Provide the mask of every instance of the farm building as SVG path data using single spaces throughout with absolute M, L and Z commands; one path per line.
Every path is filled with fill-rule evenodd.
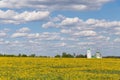
M 102 58 L 102 56 L 100 52 L 98 51 L 93 55 L 92 55 L 90 47 L 88 50 L 87 48 L 87 58 Z

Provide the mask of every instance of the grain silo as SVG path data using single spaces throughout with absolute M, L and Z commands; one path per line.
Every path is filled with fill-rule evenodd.
M 87 51 L 87 58 L 91 58 L 91 50 L 90 47 Z

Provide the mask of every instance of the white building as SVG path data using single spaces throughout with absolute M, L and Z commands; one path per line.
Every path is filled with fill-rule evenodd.
M 87 58 L 91 58 L 92 57 L 90 47 L 87 51 Z
M 102 56 L 100 52 L 96 52 L 95 57 L 96 58 L 102 58 Z

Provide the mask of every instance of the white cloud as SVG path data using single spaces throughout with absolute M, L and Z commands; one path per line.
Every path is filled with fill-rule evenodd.
M 120 38 L 116 38 L 115 40 L 114 38 L 114 42 L 120 42 Z
M 67 43 L 63 42 L 61 43 L 59 43 L 55 44 L 55 47 L 63 47 L 67 45 Z
M 118 26 L 113 29 L 115 35 L 120 36 L 120 26 Z
M 98 27 L 107 28 L 120 26 L 120 21 L 109 21 L 102 19 L 103 20 L 93 19 L 88 19 L 87 21 L 86 19 L 86 24 L 89 25 L 93 25 L 91 26 Z
M 51 20 L 53 22 L 58 22 L 64 20 L 66 17 L 62 15 L 57 15 L 57 16 L 53 18 L 51 17 L 50 21 Z
M 31 30 L 27 27 L 22 27 L 24 28 L 21 28 L 15 32 L 11 35 L 11 38 L 16 38 L 21 37 L 19 38 L 30 39 L 28 40 L 32 39 L 36 39 L 45 41 L 46 40 L 54 40 L 52 41 L 57 40 L 61 40 L 62 38 L 59 33 L 53 32 L 49 32 L 37 33 L 33 33 L 29 31 Z
M 88 19 L 87 21 L 86 19 L 86 24 L 94 24 L 100 21 L 93 19 Z
M 27 27 L 22 27 L 24 28 L 21 28 L 11 35 L 12 38 L 22 37 L 26 37 L 30 34 L 28 32 L 31 30 Z
M 91 37 L 86 38 L 91 41 L 98 42 L 109 41 L 110 39 L 110 37 L 103 36 L 101 35 L 97 35 L 99 36 Z
M 72 33 L 72 30 L 71 29 L 67 29 L 66 31 L 66 29 L 62 29 L 61 32 L 62 33 L 67 33 L 65 34 Z
M 58 26 L 52 22 L 47 22 L 47 23 L 42 25 L 43 28 L 46 28 Z
M 59 34 L 59 33 L 54 32 L 52 33 L 48 32 L 45 32 L 41 33 L 35 33 L 29 34 L 28 33 L 27 38 L 31 38 L 45 41 L 46 40 L 51 40 L 49 41 L 53 40 L 51 41 L 57 40 L 61 40 L 62 38 Z
M 10 44 L 12 42 L 8 41 L 5 41 L 4 44 Z
M 65 26 L 69 26 L 77 24 L 83 21 L 81 20 L 77 17 L 74 18 L 66 18 L 66 19 L 62 21 L 60 25 Z
M 71 18 L 69 18 L 61 16 L 63 18 L 59 19 L 60 18 L 58 15 L 57 17 L 51 18 L 49 22 L 43 24 L 42 27 L 45 28 L 59 28 L 62 35 L 63 33 L 72 37 L 92 37 L 91 39 L 97 40 L 100 41 L 100 40 L 104 41 L 108 41 L 112 38 L 108 37 L 115 34 L 117 35 L 120 35 L 119 26 L 120 28 L 120 21 L 108 21 L 104 19 L 98 20 L 100 19 L 90 19 L 92 18 L 85 20 L 83 20 L 77 17 Z M 59 21 L 52 20 L 55 19 Z M 117 32 L 112 32 L 115 31 Z M 105 35 L 107 36 L 104 36 Z
M 8 38 L 9 35 L 8 33 L 10 31 L 10 29 L 6 28 L 0 30 L 0 43 L 2 43 L 4 39 L 4 38 Z M 2 42 L 1 41 L 2 41 Z
M 24 27 L 20 29 L 16 32 L 29 32 L 31 30 L 27 27 Z
M 4 39 L 0 38 L 0 44 L 3 44 L 4 43 Z
M 78 26 L 84 24 L 83 22 L 84 21 L 77 17 L 72 18 L 68 18 L 63 16 L 58 16 L 54 18 L 51 18 L 49 22 L 43 24 L 42 27 L 45 28 L 54 27 L 58 28 L 71 27 Z M 57 19 L 57 20 L 56 21 L 56 19 Z
M 31 11 L 33 12 L 26 11 L 22 12 L 24 13 L 19 13 L 12 10 L 10 10 L 4 11 L 0 10 L 0 15 L 1 13 L 0 17 L 0 21 L 3 23 L 7 23 L 18 24 L 27 22 L 32 21 L 40 20 L 44 20 L 49 17 L 49 14 L 51 14 L 47 11 Z
M 24 7 L 29 8 L 37 8 L 43 10 L 92 10 L 99 9 L 102 5 L 111 1 L 112 0 L 91 0 L 93 1 L 85 0 L 54 0 L 52 3 L 51 0 L 20 0 L 22 1 L 14 0 L 1 0 L 0 3 L 0 8 L 16 8 L 20 9 L 21 8 L 26 8 Z
M 116 27 L 114 28 L 115 32 L 115 35 L 120 35 L 120 27 Z
M 0 32 L 0 37 L 4 37 L 8 35 L 4 32 Z
M 120 27 L 116 27 L 114 28 L 116 31 L 120 31 Z
M 76 36 L 80 36 L 78 37 L 84 36 L 88 36 L 88 37 L 92 36 L 96 36 L 98 34 L 94 31 L 88 30 L 84 31 L 76 32 L 72 35 Z
M 94 26 L 99 27 L 107 28 L 112 27 L 120 26 L 120 21 L 111 21 L 113 22 L 105 21 L 99 21 L 99 22 L 94 25 Z
M 27 36 L 29 38 L 39 38 L 40 34 L 38 33 L 32 33 Z
M 83 46 L 84 45 L 86 46 L 90 45 L 94 45 L 96 43 L 94 42 L 80 42 L 77 44 Z
M 16 44 L 8 40 L 2 39 L 0 39 L 0 43 L 3 47 L 3 45 L 7 45 L 7 48 L 9 44 L 10 45 Z
M 27 33 L 22 33 L 18 32 L 11 35 L 13 36 L 10 37 L 14 38 L 21 37 L 25 37 L 29 34 Z
M 72 27 L 76 27 L 78 29 L 88 29 L 103 28 L 109 28 L 116 27 L 120 27 L 120 21 L 108 21 L 104 19 L 98 20 L 100 19 L 88 19 L 85 21 L 77 17 L 71 18 L 64 17 L 61 19 L 60 20 L 58 15 L 57 17 L 50 19 L 50 21 L 46 23 L 45 23 L 41 26 L 44 28 L 54 27 L 59 28 Z M 53 20 L 55 19 L 59 20 L 57 21 Z
M 38 20 L 42 20 L 47 17 L 49 16 L 49 12 L 47 11 L 36 11 L 30 12 L 26 11 L 18 15 L 14 16 L 14 18 L 18 20 L 23 19 L 26 21 L 31 21 Z
M 120 35 L 120 32 L 116 32 L 115 35 Z

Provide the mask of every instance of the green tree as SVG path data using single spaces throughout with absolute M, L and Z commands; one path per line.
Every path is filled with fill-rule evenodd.
M 68 53 L 64 52 L 62 54 L 63 59 L 64 58 L 73 58 L 74 56 Z
M 76 54 L 76 58 L 85 58 L 85 55 L 81 54 L 77 55 Z
M 31 54 L 31 55 L 28 56 L 30 57 L 35 57 L 36 55 L 35 54 Z
M 21 57 L 22 56 L 20 52 L 18 55 L 18 57 Z
M 56 58 L 60 58 L 62 56 L 58 54 L 54 57 Z
M 22 54 L 21 57 L 27 57 L 27 55 L 26 54 Z

